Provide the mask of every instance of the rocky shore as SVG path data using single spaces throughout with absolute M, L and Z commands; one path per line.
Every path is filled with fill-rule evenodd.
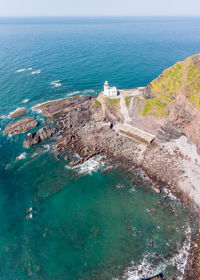
M 198 121 L 200 116 L 200 112 L 184 95 L 180 98 L 181 93 L 174 97 L 174 100 L 167 105 L 161 102 L 151 83 L 141 91 L 139 96 L 119 96 L 114 99 L 105 98 L 100 94 L 98 98 L 91 96 L 80 96 L 51 101 L 35 106 L 33 109 L 42 113 L 47 119 L 48 125 L 35 132 L 29 133 L 24 141 L 24 146 L 28 148 L 50 137 L 55 134 L 55 155 L 57 159 L 61 157 L 69 162 L 69 167 L 73 167 L 84 162 L 97 155 L 106 156 L 107 169 L 117 165 L 122 166 L 131 177 L 137 171 L 151 179 L 147 180 L 156 193 L 160 193 L 164 187 L 169 189 L 175 196 L 180 198 L 187 205 L 192 205 L 198 222 L 200 215 L 199 209 L 200 205 L 200 167 L 199 140 L 200 127 Z M 184 279 L 200 279 L 200 233 L 193 237 Z M 32 117 L 25 117 L 20 120 L 8 124 L 3 134 L 9 134 L 23 133 L 36 127 L 39 123 Z M 71 156 L 71 151 L 78 154 L 80 157 L 76 162 Z M 138 139 L 138 131 L 142 133 Z
M 70 162 L 68 167 L 73 167 L 84 162 L 97 155 L 106 156 L 107 166 L 108 170 L 117 165 L 122 166 L 130 177 L 138 170 L 143 174 L 148 175 L 152 180 L 146 180 L 156 193 L 160 193 L 163 187 L 169 188 L 175 196 L 180 197 L 187 205 L 192 201 L 192 197 L 187 193 L 183 192 L 179 185 L 180 182 L 184 181 L 187 163 L 191 165 L 192 161 L 189 155 L 183 154 L 183 152 L 176 142 L 183 138 L 183 142 L 187 144 L 187 137 L 171 123 L 161 127 L 152 143 L 148 145 L 133 140 L 128 137 L 122 136 L 117 128 L 122 118 L 120 114 L 116 122 L 117 113 L 113 107 L 112 112 L 108 108 L 104 117 L 102 105 L 96 106 L 97 99 L 91 96 L 79 96 L 72 99 L 64 99 L 64 105 L 62 100 L 54 102 L 48 102 L 33 108 L 42 112 L 49 119 L 44 123 L 51 123 L 51 124 L 27 135 L 24 141 L 24 146 L 28 148 L 56 134 L 55 147 L 55 155 L 57 159 L 61 157 Z M 25 132 L 39 125 L 34 118 L 26 117 L 18 121 L 10 123 L 5 129 L 4 134 L 9 133 L 13 134 Z M 195 276 L 200 274 L 200 268 L 198 260 L 200 260 L 199 251 L 200 241 L 197 235 L 197 239 L 192 247 L 190 254 L 190 264 L 185 275 L 190 275 L 190 279 L 199 279 Z M 71 158 L 72 150 L 81 157 L 76 161 Z M 195 157 L 192 162 L 199 168 L 199 163 Z

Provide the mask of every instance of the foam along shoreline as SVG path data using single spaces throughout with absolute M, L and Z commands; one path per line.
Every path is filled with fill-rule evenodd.
M 130 280 L 138 280 L 139 278 L 143 278 L 150 277 L 154 275 L 158 274 L 166 269 L 167 266 L 171 265 L 176 267 L 179 275 L 175 277 L 178 280 L 182 280 L 184 279 L 184 275 L 187 263 L 191 244 L 191 229 L 188 224 L 186 231 L 187 235 L 188 238 L 184 241 L 182 248 L 169 259 L 165 260 L 157 266 L 152 268 L 152 263 L 147 259 L 152 258 L 153 258 L 153 255 L 146 254 L 143 258 L 142 262 L 138 265 L 133 262 L 130 265 L 123 274 L 123 279 Z M 119 278 L 114 279 L 119 280 Z
M 17 108 L 13 111 L 9 113 L 9 118 L 15 118 L 28 112 L 28 110 L 27 110 L 23 107 L 19 107 Z
M 67 165 L 64 167 L 70 170 L 74 170 L 78 172 L 78 174 L 90 174 L 90 175 L 94 172 L 95 172 L 100 169 L 100 168 L 104 166 L 104 164 L 101 160 L 103 157 L 100 155 L 93 157 L 85 161 L 81 164 L 79 164 L 73 167 L 71 167 Z
M 178 144 L 178 140 L 162 143 L 152 143 L 141 149 L 141 143 L 137 143 L 126 137 L 122 136 L 115 131 L 110 124 L 113 120 L 114 126 L 121 121 L 118 111 L 113 113 L 113 107 L 104 108 L 109 114 L 107 119 L 103 119 L 102 106 L 94 106 L 97 99 L 93 97 L 85 96 L 80 96 L 71 99 L 67 98 L 48 101 L 36 105 L 32 109 L 36 111 L 40 110 L 46 117 L 54 117 L 56 114 L 55 124 L 60 128 L 59 137 L 54 145 L 54 152 L 61 155 L 66 153 L 67 148 L 73 149 L 83 160 L 79 165 L 80 160 L 74 165 L 65 167 L 76 171 L 80 174 L 90 174 L 100 168 L 103 164 L 100 157 L 104 155 L 111 161 L 122 166 L 132 175 L 136 165 L 146 172 L 152 178 L 155 173 L 166 181 L 165 177 L 168 171 L 171 177 L 177 181 L 177 175 L 180 168 L 183 168 L 182 164 L 185 160 L 180 152 L 180 158 L 176 151 Z M 168 186 L 174 195 L 178 196 L 177 190 L 173 188 L 171 182 Z M 186 264 L 188 255 L 176 255 L 184 259 Z M 179 142 L 188 144 L 183 139 L 179 137 Z M 193 160 L 196 165 L 196 154 L 195 154 Z M 161 146 L 164 153 L 160 152 Z M 178 168 L 173 165 L 178 163 Z M 113 118 L 118 117 L 117 121 Z M 189 147 L 187 151 L 191 152 Z M 181 264 L 177 263 L 177 267 Z M 133 277 L 138 277 L 137 274 Z M 49 147 L 46 148 L 48 152 Z M 169 155 L 171 147 L 171 154 Z M 181 149 L 181 145 L 178 149 Z

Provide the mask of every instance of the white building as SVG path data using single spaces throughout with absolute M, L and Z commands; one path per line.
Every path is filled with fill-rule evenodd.
M 118 95 L 118 92 L 116 87 L 109 87 L 109 85 L 107 81 L 104 83 L 104 87 L 103 96 L 112 97 L 114 97 Z

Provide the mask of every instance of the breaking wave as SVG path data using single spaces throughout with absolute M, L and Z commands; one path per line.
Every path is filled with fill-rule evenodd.
M 15 72 L 18 73 L 26 71 L 26 69 L 24 68 L 22 69 L 20 69 Z
M 55 80 L 57 81 L 53 81 L 50 83 L 52 86 L 53 87 L 59 87 L 63 85 L 60 83 L 60 80 Z
M 7 119 L 9 117 L 7 115 L 1 114 L 0 117 L 0 119 Z
M 89 90 L 84 90 L 83 93 L 94 93 L 96 91 L 92 89 L 87 89 Z
M 41 70 L 37 70 L 32 72 L 33 75 L 38 74 L 42 73 L 41 72 Z
M 24 152 L 15 158 L 17 159 L 15 160 L 18 160 L 25 159 L 27 154 L 28 153 Z
M 71 96 L 82 93 L 79 91 L 75 91 L 73 92 L 65 94 L 68 96 Z
M 22 100 L 22 103 L 25 103 L 29 102 L 29 99 L 26 99 Z
M 78 165 L 74 167 L 69 167 L 67 164 L 66 168 L 69 169 L 77 171 L 80 174 L 91 174 L 101 168 L 104 164 L 101 160 L 102 158 L 103 157 L 99 155 L 92 158 L 91 158 L 83 163 Z

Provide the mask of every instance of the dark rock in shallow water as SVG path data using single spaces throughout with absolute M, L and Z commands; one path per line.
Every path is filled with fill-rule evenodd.
M 34 128 L 38 125 L 38 122 L 36 121 L 34 117 L 23 117 L 23 118 L 17 121 L 9 123 L 6 127 L 3 133 L 5 135 L 9 133 L 12 135 L 20 133 L 23 133 L 28 131 Z
M 57 130 L 55 127 L 51 126 L 47 126 L 42 128 L 36 132 L 32 133 L 29 133 L 24 141 L 24 147 L 28 148 L 39 143 L 39 142 L 49 138 L 58 131 Z

